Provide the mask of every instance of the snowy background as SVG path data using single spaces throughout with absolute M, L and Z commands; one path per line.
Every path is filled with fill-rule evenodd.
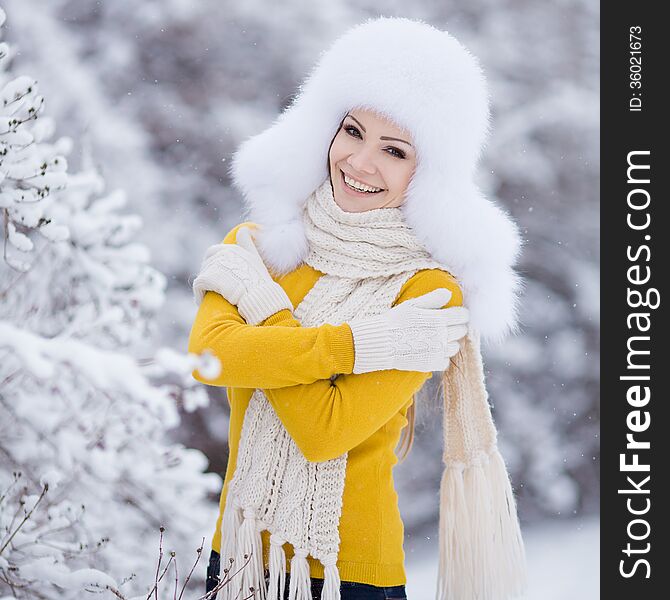
M 509 209 L 525 234 L 521 271 L 526 279 L 522 334 L 485 354 L 489 389 L 501 448 L 513 478 L 532 571 L 528 599 L 598 597 L 599 479 L 599 7 L 590 0 L 459 0 L 448 3 L 332 0 L 326 3 L 287 0 L 279 4 L 209 0 L 0 0 L 6 16 L 0 32 L 0 83 L 3 117 L 0 133 L 0 208 L 3 212 L 3 259 L 0 263 L 0 597 L 77 598 L 96 586 L 115 588 L 128 598 L 149 590 L 155 579 L 161 525 L 165 527 L 161 568 L 176 559 L 182 586 L 204 540 L 202 555 L 183 597 L 196 598 L 202 586 L 227 454 L 227 404 L 224 390 L 197 385 L 188 377 L 194 365 L 184 355 L 195 308 L 189 288 L 205 249 L 241 220 L 241 199 L 226 174 L 231 154 L 242 140 L 264 129 L 286 105 L 320 52 L 349 26 L 377 14 L 420 18 L 450 31 L 480 58 L 490 83 L 493 111 L 492 135 L 480 168 L 480 186 Z M 421 392 L 414 448 L 394 473 L 405 523 L 409 598 L 433 596 L 442 436 L 434 380 Z

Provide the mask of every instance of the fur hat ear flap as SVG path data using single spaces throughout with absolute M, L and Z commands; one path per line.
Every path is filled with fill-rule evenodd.
M 323 107 L 313 108 L 314 97 L 301 95 L 295 98 L 291 106 L 278 116 L 269 128 L 243 142 L 233 156 L 229 172 L 237 188 L 243 193 L 245 218 L 261 225 L 257 238 L 257 246 L 267 265 L 277 273 L 283 274 L 296 268 L 307 254 L 308 248 L 301 217 L 306 198 L 328 177 L 328 153 L 331 142 L 337 131 L 336 119 L 323 117 Z
M 292 221 L 261 225 L 256 237 L 257 248 L 268 270 L 275 276 L 282 276 L 298 268 L 310 250 L 303 223 L 297 219 Z
M 521 251 L 522 241 L 517 225 L 504 210 L 485 197 L 475 184 L 468 180 L 458 181 L 439 181 L 434 173 L 424 173 L 410 182 L 412 197 L 421 201 L 407 202 L 401 207 L 407 222 L 431 255 L 445 267 L 459 282 L 463 290 L 463 302 L 470 310 L 472 326 L 480 333 L 483 342 L 498 343 L 518 328 L 518 297 L 521 290 L 521 280 L 513 268 Z
M 482 340 L 490 344 L 500 343 L 509 333 L 516 333 L 519 328 L 519 305 L 523 284 L 522 278 L 514 269 L 521 251 L 523 243 L 518 226 L 505 210 L 487 198 L 475 188 L 477 200 L 474 204 L 475 209 L 468 222 L 477 224 L 471 232 L 470 246 L 473 250 L 472 259 L 464 272 L 465 295 L 470 291 L 471 301 L 470 306 L 473 317 L 472 323 L 480 331 Z

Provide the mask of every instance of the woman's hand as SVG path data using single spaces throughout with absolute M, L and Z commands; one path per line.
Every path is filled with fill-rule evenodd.
M 256 248 L 249 228 L 243 227 L 238 230 L 236 237 L 236 244 L 215 244 L 207 250 L 199 273 L 193 283 L 194 296 L 197 304 L 201 302 L 207 290 L 217 292 L 232 304 L 236 305 L 240 314 L 249 325 L 257 325 L 283 308 L 293 309 L 292 303 L 281 286 L 273 280 Z
M 362 318 L 355 318 L 348 322 L 353 334 L 355 350 L 355 361 L 353 373 L 363 373 L 380 370 L 392 369 L 427 372 L 447 370 L 450 360 L 459 350 L 459 339 L 466 335 L 470 312 L 464 307 L 458 306 L 441 309 L 451 299 L 451 291 L 445 288 L 439 288 L 421 296 L 405 301 L 377 316 Z

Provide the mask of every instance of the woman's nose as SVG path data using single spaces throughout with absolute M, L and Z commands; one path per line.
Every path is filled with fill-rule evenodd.
M 348 156 L 347 162 L 355 171 L 363 173 L 363 172 L 371 174 L 376 173 L 376 168 L 372 156 L 372 150 L 362 149 Z

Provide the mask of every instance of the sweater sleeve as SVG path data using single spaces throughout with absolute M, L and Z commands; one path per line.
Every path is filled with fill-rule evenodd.
M 333 382 L 329 379 L 277 389 L 264 390 L 275 411 L 305 457 L 309 462 L 321 462 L 335 458 L 357 446 L 390 420 L 422 386 L 432 373 L 392 370 L 383 370 L 368 373 L 339 375 Z M 463 299 L 461 290 L 453 275 L 438 269 L 428 269 L 419 272 L 405 284 L 395 304 L 422 295 L 440 287 L 446 287 L 452 291 L 452 298 L 443 308 L 462 305 Z
M 207 379 L 196 368 L 192 373 L 193 377 L 200 382 L 214 386 L 269 389 L 311 383 L 318 380 L 328 379 L 337 373 L 353 373 L 354 357 L 353 339 L 350 327 L 345 323 L 338 326 L 327 324 L 316 327 L 303 327 L 288 308 L 276 313 L 257 326 L 248 325 L 238 312 L 237 308 L 218 293 L 208 291 L 202 300 L 191 330 L 188 343 L 188 352 L 198 354 L 209 351 L 221 361 L 221 372 L 215 379 Z M 254 225 L 250 223 L 241 223 L 228 233 L 222 243 L 235 243 L 237 230 L 244 225 Z

